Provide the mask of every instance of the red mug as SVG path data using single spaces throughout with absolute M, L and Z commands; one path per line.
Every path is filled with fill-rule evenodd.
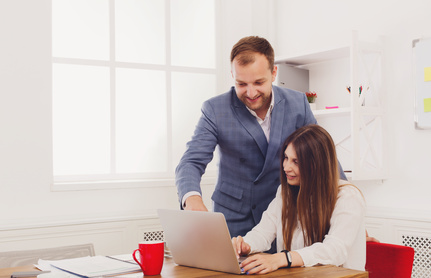
M 146 275 L 159 275 L 162 269 L 164 258 L 164 241 L 145 241 L 139 243 L 139 249 L 134 250 L 133 255 L 134 260 L 139 264 L 145 276 Z M 140 253 L 139 259 L 136 258 L 136 252 Z

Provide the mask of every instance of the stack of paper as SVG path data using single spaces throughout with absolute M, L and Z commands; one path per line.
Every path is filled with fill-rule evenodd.
M 76 275 L 84 277 L 97 277 L 119 275 L 128 273 L 137 272 L 141 271 L 140 267 L 136 263 L 132 263 L 115 259 L 109 257 L 101 256 L 94 256 L 92 257 L 85 257 L 73 259 L 69 259 L 54 261 L 44 261 L 40 260 L 38 265 L 46 265 L 47 263 L 56 268 L 70 273 Z
M 121 255 L 116 255 L 106 256 L 109 258 L 118 260 L 131 263 L 137 265 L 137 264 L 134 259 L 132 255 L 133 254 L 123 254 Z

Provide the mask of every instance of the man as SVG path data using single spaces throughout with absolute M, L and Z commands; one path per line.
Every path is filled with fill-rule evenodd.
M 218 144 L 220 155 L 218 179 L 212 198 L 214 211 L 221 212 L 225 215 L 231 236 L 244 235 L 260 221 L 263 212 L 274 197 L 280 183 L 279 176 L 280 167 L 279 163 L 280 149 L 283 142 L 293 131 L 302 126 L 316 123 L 305 94 L 271 85 L 277 75 L 277 68 L 274 64 L 274 51 L 269 42 L 263 38 L 252 36 L 243 38 L 234 45 L 231 54 L 231 71 L 235 84 L 227 93 L 209 99 L 202 105 L 202 115 L 198 123 L 191 141 L 187 143 L 187 148 L 176 170 L 176 181 L 181 207 L 187 210 L 208 211 L 201 198 L 200 181 L 207 165 L 212 159 L 215 148 Z

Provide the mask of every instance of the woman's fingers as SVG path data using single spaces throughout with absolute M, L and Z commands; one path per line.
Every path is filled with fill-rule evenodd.
M 277 266 L 275 260 L 275 258 L 269 254 L 258 254 L 249 257 L 241 263 L 241 266 L 247 274 L 263 274 L 271 272 L 279 268 Z
M 241 236 L 236 237 L 232 238 L 232 244 L 234 248 L 236 254 L 238 258 L 242 255 L 247 255 L 249 254 L 251 249 L 250 247 L 251 246 L 247 244 Z
M 242 244 L 243 240 L 241 236 L 236 237 L 232 238 L 232 244 L 234 248 L 235 252 L 237 256 L 237 258 L 239 258 L 241 254 L 242 250 L 241 247 L 242 249 Z
M 237 256 L 239 257 L 242 253 L 242 246 L 243 242 L 244 242 L 242 237 L 240 236 L 238 236 L 237 239 Z

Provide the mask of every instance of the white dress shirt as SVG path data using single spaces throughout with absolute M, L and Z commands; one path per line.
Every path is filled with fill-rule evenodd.
M 295 251 L 299 253 L 303 260 L 305 266 L 312 266 L 318 264 L 330 264 L 363 271 L 365 267 L 366 249 L 365 220 L 365 202 L 363 196 L 356 187 L 349 185 L 341 187 L 338 197 L 330 222 L 330 228 L 328 233 L 324 238 L 323 242 L 318 242 L 309 246 L 305 246 L 301 228 L 297 226 L 292 239 L 292 246 L 291 251 Z M 281 186 L 280 186 L 274 199 L 263 214 L 261 222 L 252 229 L 243 239 L 251 246 L 252 252 L 262 252 L 270 249 L 272 241 L 277 237 L 277 251 L 279 252 L 284 249 L 284 245 L 282 229 L 281 212 L 282 207 Z M 340 180 L 339 184 L 348 184 L 348 181 Z
M 262 128 L 267 140 L 268 143 L 269 141 L 270 132 L 271 120 L 271 116 L 274 105 L 274 101 L 273 92 L 271 94 L 271 102 L 265 117 L 263 120 L 256 114 L 256 112 L 250 109 L 246 106 L 246 107 L 253 116 L 255 117 Z

